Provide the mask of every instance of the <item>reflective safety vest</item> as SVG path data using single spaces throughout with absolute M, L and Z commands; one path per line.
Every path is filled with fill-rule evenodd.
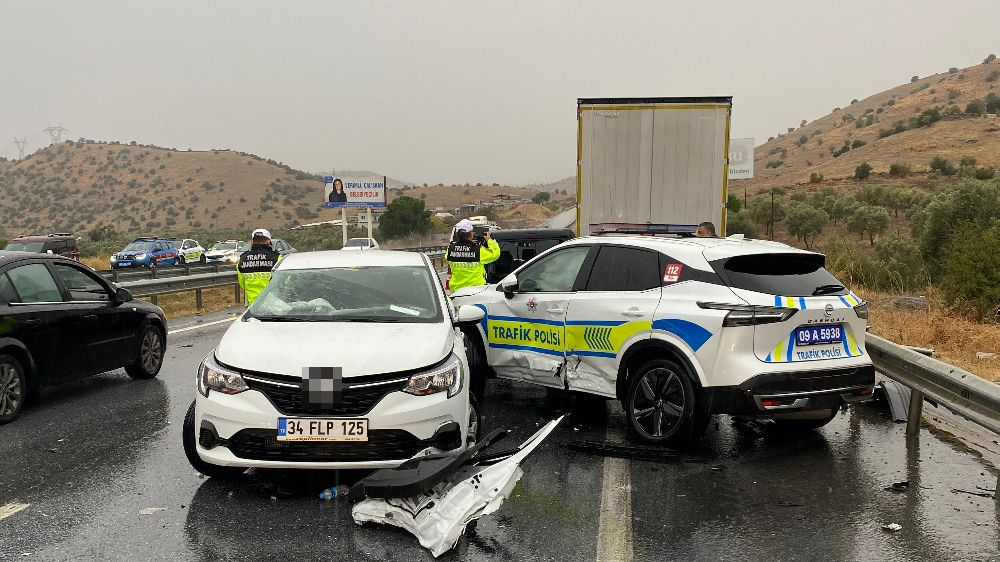
M 270 247 L 262 245 L 253 245 L 249 250 L 240 255 L 237 271 L 239 284 L 244 293 L 246 306 L 250 306 L 271 279 L 271 272 L 276 264 L 280 261 L 281 256 Z
M 446 253 L 446 257 L 451 273 L 449 286 L 451 291 L 454 292 L 462 288 L 486 284 L 486 272 L 484 266 L 497 260 L 500 256 L 500 248 L 496 241 L 490 239 L 485 246 L 475 241 L 458 240 L 451 242 Z

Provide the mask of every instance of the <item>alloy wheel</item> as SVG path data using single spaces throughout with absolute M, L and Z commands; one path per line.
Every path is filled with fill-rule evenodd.
M 155 328 L 149 328 L 144 334 L 141 346 L 141 358 L 143 367 L 146 372 L 151 373 L 156 372 L 162 359 L 162 347 L 160 341 L 160 337 Z
M 669 369 L 660 367 L 652 369 L 643 375 L 632 397 L 631 407 L 636 429 L 646 438 L 659 439 L 671 435 L 681 423 L 684 414 L 687 398 L 684 386 L 677 373 Z
M 17 371 L 15 366 L 8 363 L 4 363 L 0 365 L 0 416 L 7 416 L 12 414 L 19 408 L 23 398 L 23 389 L 20 376 Z

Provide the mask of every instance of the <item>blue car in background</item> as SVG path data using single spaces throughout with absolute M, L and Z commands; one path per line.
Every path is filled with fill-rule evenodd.
M 175 243 L 170 240 L 148 237 L 150 238 L 138 238 L 126 246 L 122 251 L 112 255 L 110 259 L 110 269 L 145 267 L 154 268 L 160 266 L 170 266 L 179 264 L 179 251 Z

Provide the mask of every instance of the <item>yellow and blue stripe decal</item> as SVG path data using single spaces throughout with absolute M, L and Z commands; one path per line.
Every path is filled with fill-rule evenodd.
M 808 349 L 801 351 L 795 351 L 795 334 L 794 329 L 788 337 L 779 341 L 773 350 L 765 357 L 765 362 L 774 363 L 857 357 L 863 354 L 848 326 L 845 325 L 841 331 L 840 346 Z
M 811 297 L 797 296 L 799 297 L 779 296 L 774 296 L 774 307 L 794 308 L 800 310 L 805 310 L 809 309 L 809 302 L 813 302 L 812 309 L 821 308 L 831 301 L 829 296 Z M 837 297 L 844 308 L 852 308 L 864 302 L 852 292 L 848 292 L 850 294 Z
M 712 336 L 711 332 L 692 322 L 679 319 L 662 319 L 654 321 L 608 321 L 588 320 L 563 322 L 542 319 L 507 316 L 486 315 L 481 324 L 487 336 L 488 345 L 492 348 L 530 351 L 548 355 L 614 358 L 627 340 L 639 333 L 660 330 L 674 334 L 696 351 Z

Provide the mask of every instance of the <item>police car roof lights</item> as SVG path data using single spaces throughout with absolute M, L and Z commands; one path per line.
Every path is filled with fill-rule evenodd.
M 693 236 L 697 229 L 697 225 L 689 224 L 664 224 L 642 223 L 592 223 L 590 226 L 590 235 L 618 234 L 663 235 Z

